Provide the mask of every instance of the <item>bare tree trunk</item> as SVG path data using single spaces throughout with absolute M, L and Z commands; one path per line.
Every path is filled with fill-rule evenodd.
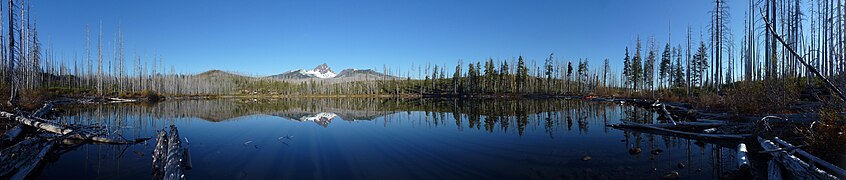
M 14 0 L 9 0 L 9 52 L 9 57 L 8 61 L 9 66 L 7 70 L 7 81 L 10 86 L 10 98 L 8 102 L 8 105 L 15 107 L 17 106 L 17 92 L 18 86 L 16 82 L 15 71 L 15 65 L 16 61 L 15 56 L 16 51 L 15 51 L 14 18 L 15 17 L 13 7 L 14 9 Z

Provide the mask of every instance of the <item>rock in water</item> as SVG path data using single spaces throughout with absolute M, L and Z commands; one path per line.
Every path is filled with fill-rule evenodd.
M 641 148 L 637 147 L 633 148 L 631 148 L 629 149 L 629 153 L 633 155 L 636 154 L 640 154 L 642 152 Z
M 678 172 L 673 171 L 671 172 L 666 174 L 661 178 L 664 180 L 676 180 L 680 178 L 680 176 Z

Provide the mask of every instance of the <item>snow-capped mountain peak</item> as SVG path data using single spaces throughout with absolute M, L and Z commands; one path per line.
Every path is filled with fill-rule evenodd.
M 285 73 L 270 76 L 268 77 L 284 80 L 298 81 L 310 79 L 330 80 L 334 82 L 358 81 L 361 80 L 371 80 L 381 78 L 397 78 L 397 77 L 386 75 L 370 69 L 353 69 L 351 68 L 345 69 L 337 73 L 332 70 L 326 63 L 323 63 L 310 70 L 300 69 L 284 72 Z
M 304 75 L 313 76 L 319 78 L 325 79 L 326 78 L 332 78 L 338 75 L 331 70 L 331 69 L 327 64 L 323 63 L 312 70 L 299 70 L 299 73 Z
M 324 74 L 327 73 L 334 73 L 329 66 L 325 63 L 322 64 L 314 68 L 313 71 L 319 72 Z

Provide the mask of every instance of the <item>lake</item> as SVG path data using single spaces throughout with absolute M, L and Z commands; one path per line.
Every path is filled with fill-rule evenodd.
M 606 126 L 624 119 L 641 122 L 657 122 L 655 113 L 613 102 L 593 102 L 578 100 L 481 100 L 358 98 L 299 98 L 294 99 L 247 99 L 175 100 L 152 104 L 67 105 L 60 107 L 59 121 L 68 124 L 105 125 L 112 136 L 120 135 L 126 138 L 153 137 L 162 129 L 171 125 L 177 126 L 182 137 L 187 138 L 193 166 L 186 174 L 187 179 L 656 179 L 676 170 L 684 179 L 714 179 L 734 168 L 734 147 L 672 137 L 614 129 Z M 145 179 L 151 179 L 151 153 L 155 145 L 154 138 L 143 143 L 127 145 L 88 144 L 77 146 L 64 145 L 60 153 L 50 155 L 36 177 L 42 179 Z M 630 154 L 629 149 L 640 146 L 642 153 Z M 656 155 L 650 152 L 658 149 L 662 151 Z

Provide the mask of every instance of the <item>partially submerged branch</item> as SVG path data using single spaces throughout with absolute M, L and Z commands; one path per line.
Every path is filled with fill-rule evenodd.
M 652 126 L 647 124 L 643 124 L 628 122 L 624 122 L 614 125 L 608 125 L 616 128 L 632 128 L 645 129 L 659 131 L 674 134 L 692 137 L 698 138 L 709 139 L 714 139 L 735 140 L 739 140 L 751 137 L 751 134 L 715 134 L 697 133 L 675 130 L 662 127 Z
M 115 139 L 103 136 L 99 133 L 98 133 L 71 128 L 50 122 L 40 120 L 26 116 L 17 115 L 12 113 L 0 111 L 0 117 L 4 118 L 8 118 L 16 121 L 21 124 L 36 128 L 42 130 L 60 135 L 70 135 L 68 138 L 85 140 L 104 143 L 115 144 L 130 144 L 140 142 L 150 138 L 139 138 L 131 141 L 119 139 Z

